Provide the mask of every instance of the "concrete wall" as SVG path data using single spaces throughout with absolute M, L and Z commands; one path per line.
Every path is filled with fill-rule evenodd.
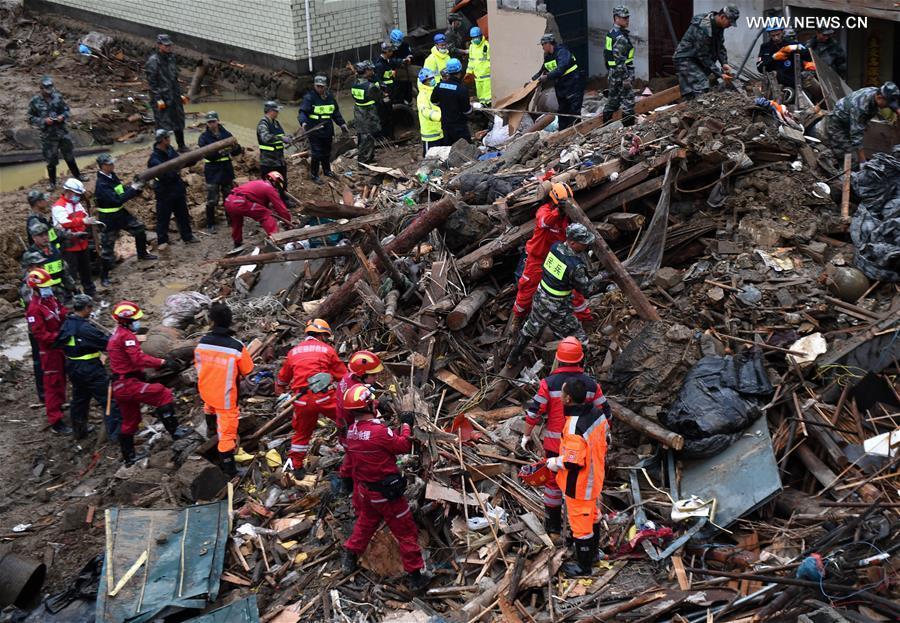
M 647 0 L 620 0 L 613 4 L 602 2 L 591 2 L 588 6 L 588 30 L 590 65 L 593 75 L 606 75 L 605 60 L 603 56 L 605 36 L 613 26 L 612 7 L 620 4 L 626 6 L 630 12 L 630 19 L 629 28 L 631 39 L 635 46 L 634 64 L 636 77 L 647 79 L 649 72 L 648 17 L 647 6 Z
M 523 85 L 540 67 L 543 61 L 543 55 L 539 40 L 547 28 L 547 21 L 544 16 L 531 12 L 510 10 L 498 8 L 495 0 L 487 0 L 490 27 L 492 94 L 495 101 L 508 95 Z

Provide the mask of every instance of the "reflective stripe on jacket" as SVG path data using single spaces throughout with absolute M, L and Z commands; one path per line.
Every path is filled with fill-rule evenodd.
M 470 43 L 467 69 L 467 73 L 474 74 L 475 80 L 490 79 L 491 69 L 490 45 L 487 39 L 483 38 L 480 44 Z
M 429 142 L 440 141 L 443 137 L 443 133 L 441 125 L 441 112 L 440 108 L 431 102 L 431 95 L 434 88 L 423 84 L 420 82 L 418 86 L 419 91 L 416 99 L 422 142 Z
M 198 389 L 202 399 L 207 405 L 216 409 L 232 409 L 238 405 L 238 391 L 240 378 L 252 372 L 254 365 L 249 353 L 243 343 L 233 337 L 228 329 L 216 327 L 200 340 L 194 351 L 194 361 L 198 376 Z
M 559 457 L 562 467 L 556 474 L 556 482 L 566 497 L 582 500 L 596 500 L 601 493 L 605 474 L 605 461 L 608 445 L 609 424 L 603 412 L 588 404 L 567 406 L 565 410 L 566 418 L 563 431 Z

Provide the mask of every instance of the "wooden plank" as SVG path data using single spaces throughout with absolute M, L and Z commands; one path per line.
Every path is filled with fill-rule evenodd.
M 464 503 L 468 506 L 479 506 L 479 496 L 485 502 L 489 501 L 489 496 L 480 493 L 478 498 L 475 493 L 468 493 L 464 498 L 461 492 L 433 481 L 429 481 L 426 485 L 425 495 L 426 499 L 460 504 Z
M 686 573 L 681 555 L 673 555 L 671 559 L 672 561 L 678 583 L 681 590 L 686 591 L 691 590 L 691 584 Z
M 418 208 L 404 207 L 358 217 L 343 223 L 330 223 L 303 228 L 277 232 L 271 236 L 272 240 L 279 244 L 291 241 L 298 241 L 361 229 L 368 225 L 377 225 L 395 218 L 401 218 Z
M 468 398 L 471 398 L 479 393 L 479 389 L 473 385 L 446 369 L 440 369 L 432 375 L 439 380 L 462 394 Z
M 841 205 L 841 219 L 845 221 L 849 220 L 849 210 L 850 194 L 852 158 L 852 154 L 847 152 L 844 156 L 843 167 L 843 179 Z

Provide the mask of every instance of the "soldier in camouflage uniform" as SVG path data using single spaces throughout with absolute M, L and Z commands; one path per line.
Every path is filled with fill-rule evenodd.
M 581 223 L 571 223 L 566 230 L 566 240 L 553 245 L 544 262 L 542 278 L 533 300 L 531 311 L 520 333 L 507 358 L 507 365 L 515 365 L 528 345 L 536 337 L 540 335 L 545 327 L 549 327 L 558 340 L 571 335 L 587 346 L 587 334 L 575 314 L 572 303 L 572 291 L 576 290 L 589 297 L 600 289 L 604 277 L 589 278 L 585 261 L 580 255 L 594 242 L 594 234 Z
M 187 97 L 182 95 L 178 77 L 177 61 L 173 53 L 173 43 L 168 34 L 158 34 L 157 39 L 157 51 L 152 54 L 145 63 L 145 71 L 149 87 L 149 97 L 157 129 L 171 130 L 175 136 L 179 152 L 187 151 L 184 139 L 185 115 L 183 105 L 189 101 Z
M 630 39 L 628 28 L 630 15 L 627 7 L 620 5 L 613 10 L 614 28 L 609 31 L 605 38 L 604 55 L 608 73 L 608 98 L 602 113 L 603 123 L 609 122 L 617 109 L 622 108 L 622 126 L 630 126 L 635 124 L 634 111 L 635 99 L 632 87 L 632 81 L 634 77 L 634 46 Z
M 374 162 L 375 150 L 375 143 L 374 136 L 380 133 L 381 129 L 376 103 L 381 96 L 381 90 L 377 84 L 371 81 L 374 76 L 374 66 L 370 61 L 366 60 L 356 64 L 357 79 L 351 88 L 351 94 L 354 100 L 354 126 L 356 130 L 358 142 L 358 162 L 367 164 Z
M 862 145 L 867 123 L 876 116 L 880 108 L 890 108 L 896 112 L 900 109 L 900 90 L 894 82 L 886 82 L 880 87 L 864 87 L 840 99 L 826 118 L 826 141 L 840 162 L 847 151 L 855 155 L 860 164 L 866 160 Z
M 720 10 L 694 16 L 685 34 L 676 48 L 673 58 L 678 76 L 682 99 L 688 99 L 709 91 L 709 74 L 720 76 L 732 74 L 732 69 L 728 62 L 724 41 L 724 31 L 731 26 L 736 26 L 740 11 L 735 6 L 727 6 Z M 718 60 L 721 69 L 715 67 Z
M 33 97 L 29 103 L 28 115 L 30 124 L 39 129 L 42 148 L 42 154 L 45 161 L 49 180 L 49 190 L 55 190 L 57 177 L 56 171 L 60 151 L 72 176 L 81 180 L 80 173 L 74 155 L 74 148 L 66 127 L 66 123 L 69 117 L 69 108 L 60 93 L 54 89 L 53 81 L 49 76 L 45 76 L 41 79 L 40 88 L 40 94 Z
M 459 59 L 464 64 L 465 58 L 468 54 L 468 49 L 469 45 L 468 40 L 461 15 L 457 13 L 449 13 L 448 18 L 449 28 L 444 32 L 448 45 L 448 50 L 451 57 Z
M 808 49 L 813 50 L 821 61 L 830 66 L 842 77 L 846 77 L 847 67 L 847 59 L 846 54 L 842 47 L 833 38 L 835 33 L 834 29 L 827 28 L 817 30 L 816 35 L 809 39 L 805 44 Z

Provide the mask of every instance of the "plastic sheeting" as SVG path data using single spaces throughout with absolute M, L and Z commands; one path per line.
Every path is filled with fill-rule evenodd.
M 259 623 L 259 616 L 257 603 L 255 594 L 218 609 L 197 617 L 190 619 L 184 623 Z
M 639 277 L 642 286 L 651 282 L 655 273 L 659 270 L 665 248 L 673 175 L 673 166 L 671 161 L 668 161 L 660 197 L 650 223 L 643 237 L 634 252 L 623 264 L 626 269 L 632 276 Z
M 855 249 L 855 260 L 857 267 L 871 279 L 885 281 L 900 281 L 900 145 L 894 147 L 891 154 L 878 153 L 851 176 L 852 188 L 861 201 L 851 223 L 850 232 Z
M 212 301 L 208 296 L 196 291 L 186 291 L 170 295 L 165 300 L 164 304 L 162 326 L 174 327 L 184 331 L 198 313 L 211 305 Z
M 685 443 L 682 455 L 686 457 L 708 457 L 717 454 L 735 442 L 752 422 L 761 415 L 761 402 L 774 391 L 763 366 L 761 354 L 757 353 L 746 358 L 731 356 L 708 356 L 701 359 L 689 372 L 675 401 L 667 412 L 661 414 L 660 419 L 664 426 L 684 437 Z

